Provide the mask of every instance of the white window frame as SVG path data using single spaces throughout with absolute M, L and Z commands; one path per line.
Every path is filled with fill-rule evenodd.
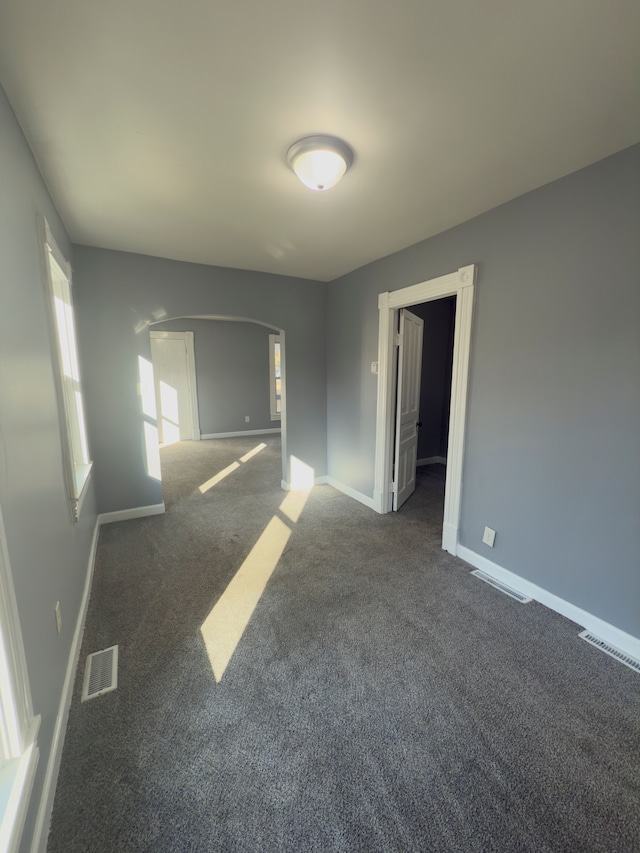
M 276 406 L 276 387 L 275 364 L 275 346 L 277 343 L 280 347 L 280 352 L 281 390 L 282 388 L 282 344 L 280 335 L 274 334 L 269 334 L 269 366 L 270 388 L 270 408 L 272 421 L 280 421 L 282 414 L 282 392 L 280 397 L 281 407 L 281 411 L 277 413 Z
M 0 789 L 0 801 L 6 801 L 6 807 L 0 814 L 0 851 L 17 851 L 21 837 L 39 755 L 37 740 L 40 718 L 34 715 L 23 643 L 9 560 L 2 514 L 0 509 Z
M 89 453 L 84 404 L 79 366 L 76 331 L 72 295 L 72 271 L 70 265 L 59 248 L 45 219 L 39 218 L 39 228 L 43 250 L 46 289 L 52 342 L 54 371 L 59 404 L 63 458 L 73 520 L 78 521 L 83 500 L 87 492 L 92 465 Z M 61 316 L 58 310 L 61 304 L 67 309 Z M 63 275 L 58 275 L 53 263 Z M 65 325 L 65 331 L 61 331 L 61 324 Z

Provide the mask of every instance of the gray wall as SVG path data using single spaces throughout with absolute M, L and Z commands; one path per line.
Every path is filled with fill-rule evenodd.
M 331 476 L 368 495 L 373 495 L 376 397 L 376 377 L 370 374 L 370 362 L 377 359 L 378 315 L 376 294 L 421 282 L 475 262 L 479 267 L 473 330 L 461 526 L 461 544 L 634 635 L 640 637 L 640 451 L 640 146 L 636 146 L 493 210 L 458 227 L 360 269 L 332 283 L 329 288 L 328 411 L 328 468 Z M 498 530 L 494 550 L 480 543 L 484 524 Z
M 183 319 L 153 324 L 150 331 L 193 331 L 195 355 L 198 405 L 201 434 L 280 428 L 280 420 L 271 421 L 269 367 L 269 336 L 274 330 L 252 323 Z M 250 416 L 250 423 L 245 423 L 245 416 Z
M 292 454 L 314 469 L 316 476 L 326 475 L 326 284 L 276 275 L 193 264 L 133 254 L 75 246 L 75 294 L 79 338 L 84 347 L 83 369 L 86 381 L 87 413 L 96 470 L 99 511 L 106 512 L 156 504 L 162 500 L 161 484 L 146 474 L 141 406 L 137 391 L 138 355 L 150 359 L 148 324 L 160 317 L 207 316 L 239 317 L 265 323 L 285 331 L 287 413 L 283 423 L 283 444 L 287 445 L 286 462 Z
M 419 419 L 422 425 L 419 430 L 418 439 L 418 460 L 438 456 L 446 458 L 447 454 L 453 351 L 453 339 L 455 312 L 455 297 L 449 297 L 414 306 L 410 310 L 424 321 L 422 359 L 420 407 Z
M 37 213 L 45 215 L 63 252 L 71 259 L 70 244 L 6 97 L 0 87 L 0 253 L 3 269 L 0 278 L 0 502 L 5 520 L 8 548 L 22 629 L 35 713 L 43 717 L 39 737 L 40 759 L 22 846 L 26 850 L 33 830 L 74 631 L 82 597 L 96 515 L 92 485 L 78 524 L 72 522 L 64 474 L 58 408 L 54 379 L 41 257 L 36 224 Z M 54 605 L 60 600 L 63 624 L 59 637 L 55 628 Z

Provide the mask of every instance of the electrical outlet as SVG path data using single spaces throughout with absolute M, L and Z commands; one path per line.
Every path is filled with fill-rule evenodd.
M 60 602 L 58 601 L 55 606 L 55 617 L 56 621 L 57 633 L 59 634 L 61 633 L 62 623 L 61 611 Z
M 245 422 L 248 423 L 250 422 L 250 416 L 245 416 Z
M 496 531 L 488 527 L 485 527 L 482 542 L 492 548 L 494 547 Z

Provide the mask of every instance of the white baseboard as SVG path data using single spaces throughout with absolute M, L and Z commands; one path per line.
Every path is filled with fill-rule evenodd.
M 281 428 L 269 428 L 271 429 L 248 430 L 229 432 L 210 434 L 201 434 L 200 438 L 203 440 L 225 438 L 242 437 L 247 436 L 273 434 L 277 434 L 281 433 Z
M 555 595 L 463 546 L 458 546 L 457 556 L 496 579 L 571 620 L 632 657 L 640 660 L 640 639 L 633 636 Z
M 451 524 L 443 523 L 443 530 L 442 549 L 451 554 L 460 556 L 458 545 L 458 529 Z
M 376 510 L 375 500 L 352 488 L 335 480 L 329 476 L 325 475 L 314 478 L 314 485 L 330 485 L 339 491 L 363 504 L 369 508 Z M 291 489 L 290 483 L 281 479 L 281 486 L 283 490 L 288 491 Z
M 327 483 L 326 477 L 315 477 L 313 485 L 319 485 Z M 281 488 L 285 491 L 291 491 L 291 484 L 283 479 L 281 481 Z
M 165 504 L 163 502 L 159 504 L 132 508 L 124 510 L 98 514 L 98 524 L 101 525 L 114 522 L 134 519 L 161 514 L 165 513 Z
M 352 498 L 371 509 L 376 511 L 376 503 L 374 498 L 368 496 L 339 481 L 335 480 L 333 477 L 328 476 L 321 478 L 322 482 L 329 485 L 346 495 Z
M 45 853 L 50 822 L 65 736 L 75 677 L 81 646 L 93 576 L 100 523 L 98 518 L 95 525 L 90 551 L 84 588 L 73 637 L 54 730 L 51 749 L 48 762 L 31 845 L 31 853 Z
M 433 456 L 419 459 L 415 462 L 417 467 L 434 464 L 442 464 L 446 465 L 447 461 L 446 457 L 440 456 Z

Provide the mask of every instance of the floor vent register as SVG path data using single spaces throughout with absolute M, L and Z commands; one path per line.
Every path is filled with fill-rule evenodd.
M 578 635 L 583 639 L 602 651 L 634 670 L 635 672 L 640 673 L 640 661 L 609 644 L 600 638 L 586 630 L 585 630 Z
M 118 665 L 118 646 L 115 645 L 101 651 L 90 654 L 87 658 L 83 685 L 82 698 L 83 702 L 105 694 L 117 688 Z
M 502 592 L 508 595 L 523 604 L 531 601 L 532 599 L 506 585 L 495 579 L 481 570 L 475 570 L 470 573 Z

